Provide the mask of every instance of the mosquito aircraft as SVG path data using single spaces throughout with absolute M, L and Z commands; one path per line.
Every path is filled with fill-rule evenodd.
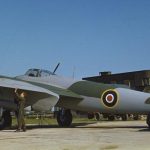
M 147 123 L 150 128 L 150 94 L 129 89 L 124 86 L 115 84 L 108 84 L 98 83 L 87 81 L 82 80 L 78 81 L 60 76 L 56 75 L 55 72 L 51 72 L 46 70 L 36 69 L 29 69 L 24 75 L 13 77 L 0 76 L 0 127 L 2 128 L 6 127 L 11 126 L 11 117 L 10 112 L 16 110 L 17 106 L 14 102 L 14 91 L 17 87 L 19 93 L 20 92 L 25 91 L 27 96 L 26 99 L 26 106 L 31 106 L 36 111 L 40 111 L 44 112 L 49 111 L 53 106 L 61 108 L 57 116 L 57 121 L 60 127 L 67 127 L 71 125 L 72 121 L 72 117 L 71 110 L 80 111 L 91 112 L 95 112 L 117 114 L 124 114 L 128 113 L 137 114 L 147 114 Z

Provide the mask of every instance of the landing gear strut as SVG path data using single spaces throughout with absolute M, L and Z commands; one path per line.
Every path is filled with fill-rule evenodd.
M 150 112 L 147 116 L 147 118 L 146 122 L 149 128 L 150 128 Z
M 1 107 L 0 110 L 0 115 L 1 113 L 0 118 L 0 129 L 2 129 L 6 128 L 11 127 L 12 122 L 12 118 L 10 114 L 10 111 L 6 110 L 3 110 Z
M 68 109 L 63 109 L 59 110 L 59 111 L 57 115 L 57 121 L 60 127 L 69 127 L 71 125 L 72 121 L 72 115 L 70 110 Z

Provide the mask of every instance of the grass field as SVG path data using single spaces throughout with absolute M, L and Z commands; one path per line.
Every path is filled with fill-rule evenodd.
M 56 126 L 58 125 L 57 120 L 58 119 L 51 117 L 53 116 L 49 116 L 43 117 L 45 116 L 39 117 L 38 117 L 34 115 L 32 117 L 32 115 L 30 116 L 26 116 L 25 119 L 26 124 L 33 125 L 31 124 L 38 125 L 55 125 L 53 126 L 57 125 Z M 80 117 L 73 117 L 72 125 L 83 124 L 81 125 L 85 124 L 89 124 L 99 122 L 104 122 L 108 121 L 107 119 L 103 119 L 99 121 L 97 121 L 94 119 L 89 119 L 85 117 L 86 118 Z M 17 124 L 17 122 L 15 117 L 13 115 L 12 120 L 12 126 L 18 125 Z M 132 119 L 128 119 L 128 121 L 135 121 Z M 114 120 L 117 121 L 123 121 L 121 120 Z M 142 118 L 141 122 L 143 120 Z
M 58 125 L 57 120 L 56 118 L 40 117 L 42 118 L 32 117 L 25 117 L 25 120 L 26 124 L 30 124 L 43 125 Z M 86 118 L 76 118 L 77 117 L 73 118 L 72 124 L 73 122 L 73 124 L 77 124 L 80 123 L 78 124 L 82 123 L 81 124 L 85 123 L 85 124 L 98 122 L 94 119 L 92 119 L 90 120 Z M 16 118 L 14 117 L 12 117 L 12 125 L 16 125 L 17 123 Z

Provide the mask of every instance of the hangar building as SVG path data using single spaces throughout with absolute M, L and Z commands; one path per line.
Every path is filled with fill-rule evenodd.
M 140 91 L 146 91 L 150 85 L 150 70 L 143 70 L 141 71 L 128 72 L 122 73 L 112 74 L 110 71 L 106 72 L 100 72 L 98 76 L 88 77 L 83 78 L 83 80 L 87 80 L 96 82 L 112 84 L 123 84 L 127 85 L 132 89 Z

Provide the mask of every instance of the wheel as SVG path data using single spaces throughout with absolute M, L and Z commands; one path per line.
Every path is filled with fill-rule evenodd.
M 109 121 L 114 121 L 115 120 L 115 116 L 113 115 L 109 115 L 108 118 Z
M 127 114 L 123 114 L 125 115 L 121 115 L 121 117 L 123 121 L 127 121 L 128 117 L 127 118 Z
M 10 114 L 10 111 L 6 110 L 4 111 L 3 112 L 2 117 L 0 119 L 0 129 L 3 129 L 7 127 L 11 127 L 12 123 L 12 118 Z
M 99 113 L 95 113 L 95 118 L 98 122 L 100 119 L 100 114 Z
M 94 113 L 88 113 L 87 115 L 88 119 L 93 119 L 94 117 Z
M 147 116 L 147 118 L 146 122 L 149 128 L 150 128 L 150 112 Z
M 59 126 L 62 127 L 69 127 L 71 125 L 72 121 L 72 115 L 70 110 L 69 109 L 65 110 L 66 109 L 62 109 L 58 112 L 57 117 L 57 121 Z

